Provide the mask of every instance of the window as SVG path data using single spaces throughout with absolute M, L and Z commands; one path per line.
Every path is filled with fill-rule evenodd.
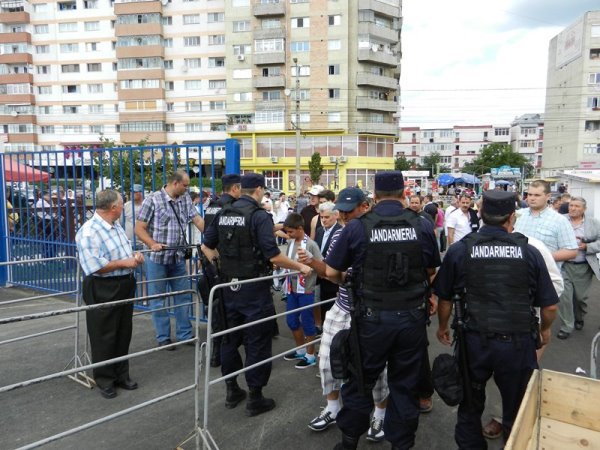
M 255 42 L 255 53 L 261 53 L 282 52 L 284 49 L 284 39 L 256 39 Z
M 250 54 L 251 52 L 251 45 L 245 44 L 242 44 L 238 45 L 233 45 L 233 54 L 237 56 L 237 55 L 241 55 Z
M 200 46 L 200 36 L 188 36 L 184 37 L 184 47 Z
M 190 15 L 183 15 L 183 24 L 186 25 L 195 24 L 199 24 L 200 22 L 200 15 L 198 14 L 192 14 Z
M 281 91 L 277 90 L 278 91 L 273 91 L 267 90 L 262 92 L 262 100 L 264 101 L 281 100 Z
M 281 28 L 281 22 L 279 19 L 267 18 L 268 19 L 263 19 L 261 22 L 261 28 L 264 29 L 277 29 Z
M 210 101 L 210 109 L 211 111 L 218 110 L 225 110 L 226 108 L 226 102 L 224 101 Z
M 84 27 L 85 31 L 98 31 L 100 27 L 99 25 L 100 25 L 99 21 L 90 21 L 88 22 L 84 22 Z
M 341 40 L 337 39 L 333 40 L 333 39 L 328 41 L 328 50 L 341 50 Z
M 121 132 L 141 132 L 145 131 L 156 132 L 162 132 L 165 128 L 163 122 L 159 121 L 141 121 L 139 122 L 125 122 L 121 124 Z
M 292 18 L 291 21 L 291 27 L 294 28 L 306 28 L 310 26 L 310 18 L 308 17 L 299 17 L 297 18 Z
M 185 102 L 185 110 L 188 111 L 202 111 L 202 102 L 200 101 L 191 101 L 189 102 Z
M 261 111 L 256 111 L 255 118 L 256 123 L 284 123 L 284 112 L 280 110 L 263 110 Z
M 223 45 L 225 42 L 225 35 L 209 35 L 209 45 Z
M 61 65 L 61 72 L 64 73 L 79 73 L 80 71 L 80 65 L 78 64 L 63 64 L 65 65 Z
M 63 108 L 63 113 L 66 114 L 77 114 L 79 113 L 81 108 L 80 105 L 64 105 Z
M 144 58 L 119 58 L 117 65 L 118 69 L 125 70 L 129 69 L 154 68 L 159 68 L 164 65 L 162 58 L 158 57 L 146 57 Z
M 593 48 L 591 49 L 590 50 L 590 59 L 600 59 L 600 48 Z
M 201 132 L 202 130 L 202 124 L 200 123 L 186 123 L 185 126 L 185 131 L 188 132 Z
M 216 12 L 214 13 L 208 13 L 208 23 L 211 23 L 224 22 L 224 13 L 222 12 Z
M 36 45 L 35 47 L 37 55 L 38 54 L 46 54 L 50 52 L 50 46 L 48 45 Z
M 250 0 L 232 0 L 232 5 L 233 7 L 248 6 L 250 5 Z
M 223 57 L 210 57 L 208 61 L 208 68 L 224 67 L 225 65 L 225 58 Z
M 242 92 L 240 93 L 234 93 L 233 99 L 237 102 L 242 102 L 251 101 L 252 99 L 252 93 L 250 92 Z
M 340 89 L 338 88 L 328 89 L 329 97 L 331 99 L 339 99 L 340 97 Z
M 98 113 L 100 114 L 104 112 L 104 105 L 100 104 L 89 104 L 88 107 L 88 112 L 91 113 Z
M 201 80 L 185 80 L 184 85 L 184 86 L 186 90 L 190 90 L 201 89 L 202 87 L 202 85 Z
M 585 123 L 585 131 L 599 131 L 600 129 L 600 120 L 586 120 Z
M 40 95 L 47 94 L 51 94 L 52 92 L 52 86 L 38 86 L 38 94 L 42 94 Z
M 293 52 L 306 52 L 310 51 L 310 42 L 308 41 L 294 41 L 290 42 L 290 51 Z
M 34 33 L 37 34 L 45 34 L 49 33 L 49 29 L 48 24 L 43 24 L 41 25 L 35 25 L 34 28 Z
M 310 121 L 310 113 L 308 112 L 301 112 L 299 115 L 299 122 L 297 119 L 297 115 L 295 114 L 291 114 L 292 118 L 295 123 L 309 123 Z
M 95 42 L 89 42 L 87 43 L 86 44 L 86 51 L 89 52 L 93 52 L 98 51 L 98 49 L 99 43 Z
M 210 123 L 210 131 L 226 131 L 226 123 Z
M 329 26 L 337 26 L 341 25 L 341 15 L 329 15 L 328 18 L 328 22 Z
M 80 125 L 63 125 L 63 133 L 66 134 L 81 134 L 82 132 L 82 126 Z
M 74 53 L 79 51 L 79 47 L 78 43 L 68 43 L 64 44 L 60 44 L 60 52 L 63 53 Z
M 164 63 L 164 69 L 173 69 L 173 60 L 165 60 Z
M 42 135 L 43 134 L 53 134 L 55 133 L 55 129 L 53 125 L 45 125 L 40 127 Z
M 60 2 L 57 4 L 59 12 L 60 11 L 76 10 L 77 9 L 75 1 L 68 1 L 66 2 Z
M 92 134 L 99 134 L 104 132 L 104 126 L 102 125 L 89 125 L 89 133 Z
M 217 89 L 226 88 L 226 80 L 209 80 L 209 89 Z
M 159 88 L 160 84 L 160 80 L 156 79 L 136 79 L 132 80 L 120 80 L 120 89 L 138 89 L 155 88 Z
M 328 115 L 328 122 L 331 123 L 336 123 L 341 122 L 341 112 L 329 112 Z
M 250 21 L 246 20 L 242 21 L 233 21 L 233 32 L 241 32 L 250 31 L 251 29 Z
M 328 65 L 328 71 L 329 75 L 339 75 L 340 73 L 340 65 L 338 64 Z
M 168 91 L 173 91 L 174 89 L 174 82 L 172 81 L 165 81 L 164 84 L 164 89 Z
M 62 92 L 63 94 L 80 93 L 80 86 L 78 85 L 63 85 L 62 88 Z
M 495 128 L 494 131 L 494 135 L 497 136 L 508 136 L 509 134 L 509 129 L 507 128 Z
M 36 70 L 37 72 L 37 74 L 49 74 L 51 73 L 51 69 L 49 65 L 40 65 L 42 66 L 37 66 Z
M 172 102 L 167 102 L 166 105 L 166 110 L 171 112 L 174 111 L 174 103 Z
M 61 32 L 76 32 L 77 30 L 77 23 L 75 22 L 64 22 L 58 24 L 58 31 Z
M 171 38 L 167 38 L 163 39 L 163 47 L 168 48 L 172 48 L 173 44 L 173 39 Z
M 162 19 L 162 25 L 172 25 L 172 16 L 163 16 Z
M 87 66 L 87 72 L 101 72 L 101 63 L 88 63 Z
M 166 123 L 164 129 L 167 132 L 173 132 L 175 131 L 175 127 L 173 123 Z
M 583 153 L 586 154 L 600 154 L 600 144 L 593 143 L 591 144 L 584 144 L 583 147 Z
M 103 85 L 100 83 L 96 83 L 98 84 L 88 84 L 88 93 L 92 94 L 101 93 L 103 92 Z
M 588 80 L 588 84 L 600 84 L 600 73 L 590 73 L 589 76 Z
M 299 95 L 299 100 L 310 100 L 310 90 L 308 89 L 301 89 L 298 91 Z M 296 91 L 294 88 L 291 92 L 290 98 L 294 100 L 296 100 Z
M 97 9 L 98 7 L 98 0 L 84 0 L 83 5 L 84 5 L 84 9 Z
M 305 65 L 303 66 L 292 66 L 291 69 L 291 76 L 295 77 L 296 75 L 297 77 L 296 73 L 298 70 L 298 76 L 310 76 L 310 66 Z
M 48 4 L 44 3 L 40 3 L 42 4 L 34 4 L 33 7 L 33 11 L 36 13 L 47 13 L 48 11 Z
M 187 58 L 183 60 L 186 67 L 191 69 L 200 68 L 201 66 L 201 58 Z
M 599 109 L 600 107 L 600 97 L 589 97 L 587 103 L 587 107 L 590 108 L 595 109 Z
M 600 37 L 600 25 L 594 24 L 592 25 L 591 26 L 591 37 Z

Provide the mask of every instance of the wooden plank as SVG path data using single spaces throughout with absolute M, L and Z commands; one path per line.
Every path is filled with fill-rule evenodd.
M 541 375 L 541 400 L 540 417 L 557 420 L 569 424 L 595 431 L 600 431 L 600 415 L 599 411 L 600 397 L 600 381 L 574 375 L 546 370 L 542 370 Z
M 579 450 L 583 449 L 590 450 L 600 450 L 600 432 L 580 427 L 555 420 L 546 418 L 541 418 L 540 422 L 540 444 L 539 448 L 545 450 Z
M 537 430 L 534 426 L 539 415 L 540 372 L 535 370 L 530 379 L 516 418 L 508 441 L 504 450 L 519 450 L 531 448 L 537 449 Z

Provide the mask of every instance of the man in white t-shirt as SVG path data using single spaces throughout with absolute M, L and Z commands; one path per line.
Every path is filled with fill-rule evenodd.
M 459 209 L 452 211 L 446 217 L 447 233 L 448 247 L 461 239 L 472 231 L 471 224 L 470 213 L 469 211 L 471 203 L 471 199 L 466 195 L 460 197 L 458 203 Z
M 279 196 L 279 199 L 275 203 L 273 211 L 274 215 L 274 223 L 283 223 L 287 217 L 289 213 L 290 205 L 286 198 L 286 194 L 282 192 Z

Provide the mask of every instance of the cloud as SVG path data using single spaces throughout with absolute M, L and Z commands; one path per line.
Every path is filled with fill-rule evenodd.
M 513 0 L 511 6 L 507 7 L 504 12 L 510 19 L 510 25 L 515 28 L 550 27 L 559 27 L 564 28 L 574 22 L 586 12 L 596 10 L 600 7 L 598 0 L 530 0 L 526 1 L 520 0 Z

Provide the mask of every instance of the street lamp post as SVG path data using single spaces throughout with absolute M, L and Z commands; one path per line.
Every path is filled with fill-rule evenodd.
M 300 171 L 301 163 L 300 134 L 301 132 L 299 124 L 300 95 L 299 91 L 300 86 L 299 71 L 300 67 L 298 64 L 298 59 L 293 57 L 296 78 L 295 83 L 295 127 L 296 149 L 295 171 L 296 189 L 296 196 L 298 197 L 301 193 L 301 176 Z

